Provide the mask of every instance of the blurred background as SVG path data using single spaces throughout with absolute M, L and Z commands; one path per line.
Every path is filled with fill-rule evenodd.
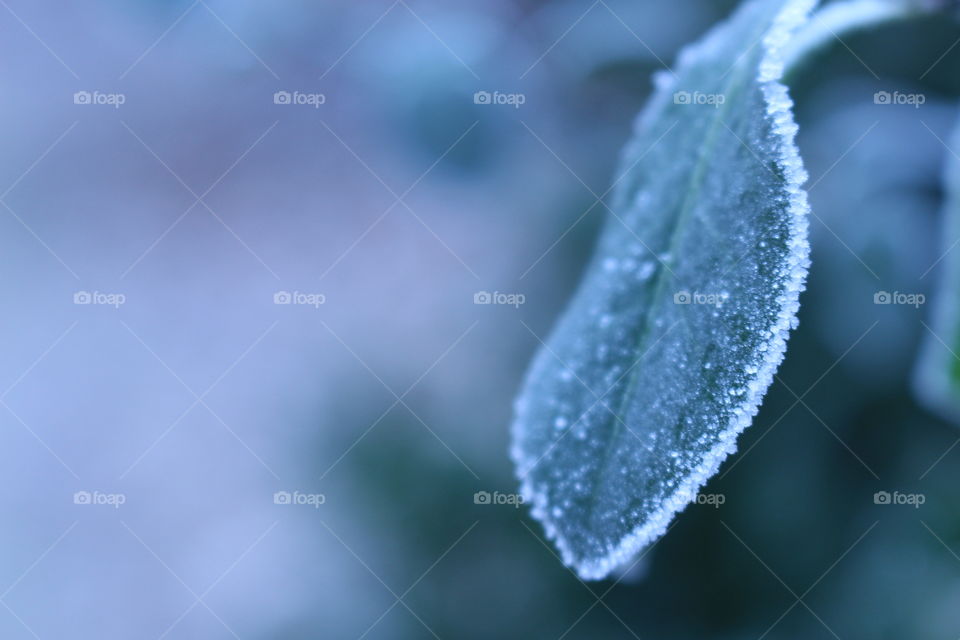
M 844 38 L 793 81 L 802 151 L 811 173 L 813 266 L 787 359 L 752 428 L 705 492 L 724 495 L 723 505 L 691 505 L 639 565 L 618 579 L 585 584 L 561 564 L 526 509 L 510 503 L 517 486 L 507 454 L 511 404 L 527 363 L 568 299 L 594 244 L 621 146 L 652 87 L 651 75 L 735 6 L 727 0 L 488 1 L 472 7 L 417 0 L 255 3 L 248 0 L 63 3 L 0 0 L 0 117 L 5 151 L 0 155 L 0 419 L 3 519 L 0 529 L 0 638 L 715 638 L 957 638 L 960 627 L 960 430 L 917 406 L 910 385 L 931 306 L 873 305 L 877 291 L 932 294 L 941 273 L 941 174 L 960 90 L 960 26 L 934 18 Z M 923 105 L 874 104 L 877 91 L 923 94 Z M 923 505 L 875 504 L 880 491 L 923 496 Z

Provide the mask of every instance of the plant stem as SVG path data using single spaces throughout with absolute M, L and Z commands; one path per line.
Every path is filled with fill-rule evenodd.
M 956 10 L 960 2 L 956 0 L 848 0 L 828 5 L 813 14 L 810 23 L 796 35 L 784 55 L 785 67 L 785 76 L 789 77 L 806 64 L 818 51 L 835 42 L 842 42 L 842 37 L 866 29 L 951 9 Z

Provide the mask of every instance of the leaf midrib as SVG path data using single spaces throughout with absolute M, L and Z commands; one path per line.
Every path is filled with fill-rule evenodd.
M 674 223 L 668 246 L 668 256 L 663 267 L 657 271 L 655 288 L 651 301 L 651 307 L 645 315 L 643 325 L 639 334 L 635 353 L 639 353 L 651 335 L 650 326 L 654 311 L 661 302 L 663 290 L 666 284 L 668 271 L 676 256 L 676 247 L 680 233 L 696 202 L 694 195 L 700 193 L 708 165 L 708 159 L 712 154 L 720 127 L 724 122 L 723 117 L 732 107 L 734 101 L 728 99 L 716 110 L 707 132 L 707 137 L 690 178 L 686 195 Z M 626 403 L 638 383 L 640 371 L 639 365 L 634 369 L 629 378 L 618 407 L 612 433 L 597 468 L 592 486 L 587 519 L 588 525 L 594 521 L 600 481 L 615 444 L 622 435 L 621 426 Z M 730 74 L 730 78 L 723 87 L 722 95 L 729 96 L 737 85 L 750 77 L 742 71 L 746 69 L 756 72 L 756 64 L 747 65 L 742 60 Z M 764 25 L 763 34 L 769 30 L 769 25 Z M 760 52 L 761 59 L 765 52 Z

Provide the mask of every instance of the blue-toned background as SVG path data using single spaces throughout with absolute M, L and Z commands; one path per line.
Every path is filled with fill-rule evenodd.
M 723 506 L 692 505 L 648 556 L 622 580 L 583 584 L 560 564 L 523 507 L 475 503 L 478 491 L 510 501 L 516 485 L 507 455 L 511 403 L 527 362 L 571 294 L 603 218 L 619 150 L 651 89 L 650 76 L 731 9 L 731 2 L 489 0 L 476 4 L 429 2 L 41 2 L 0 0 L 0 297 L 0 501 L 0 638 L 718 638 L 957 638 L 960 634 L 960 452 L 957 429 L 917 407 L 908 383 L 930 309 L 873 305 L 877 290 L 932 293 L 938 277 L 940 176 L 960 88 L 960 30 L 939 18 L 837 42 L 795 85 L 802 150 L 811 173 L 813 271 L 786 362 L 756 421 L 707 491 L 726 497 Z M 921 508 L 874 504 L 875 491 L 924 494 Z M 923 93 L 922 107 L 874 104 L 875 91 Z

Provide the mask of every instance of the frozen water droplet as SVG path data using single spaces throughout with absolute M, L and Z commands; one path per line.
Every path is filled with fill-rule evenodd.
M 647 280 L 654 272 L 656 268 L 656 264 L 651 261 L 646 261 L 642 263 L 637 271 L 637 276 L 638 280 L 643 281 Z

